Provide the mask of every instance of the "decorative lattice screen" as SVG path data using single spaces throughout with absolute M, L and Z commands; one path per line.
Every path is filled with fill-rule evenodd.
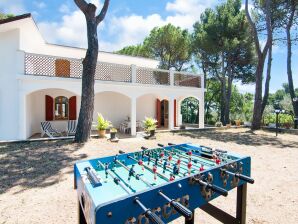
M 100 63 L 97 63 L 95 78 L 95 79 L 104 81 L 108 81 L 127 82 L 131 82 L 132 78 L 131 71 L 131 66 L 117 64 L 98 62 Z
M 186 74 L 178 73 L 174 73 L 174 85 L 177 86 L 191 87 L 195 87 L 200 88 L 201 86 L 201 77 L 196 75 Z
M 147 68 L 137 67 L 136 76 L 136 82 L 139 83 L 144 84 L 163 85 L 170 85 L 170 76 L 169 71 L 157 70 Z

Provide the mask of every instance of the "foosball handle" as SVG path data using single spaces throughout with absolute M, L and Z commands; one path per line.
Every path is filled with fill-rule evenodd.
M 169 146 L 173 146 L 177 144 L 172 143 L 168 143 Z
M 119 150 L 119 154 L 125 154 L 125 152 L 121 150 Z
M 222 188 L 212 184 L 207 183 L 209 184 L 207 186 L 215 192 L 222 195 L 226 197 L 228 195 L 228 191 Z
M 235 176 L 242 180 L 243 180 L 251 184 L 254 184 L 254 179 L 250 177 L 246 176 L 242 174 L 236 173 Z
M 89 180 L 94 187 L 100 186 L 101 184 L 100 180 L 96 175 L 91 169 L 90 167 L 86 167 L 85 170 L 87 172 L 87 176 Z
M 145 216 L 152 222 L 150 223 L 157 224 L 165 224 L 157 215 L 150 210 L 148 210 L 145 212 Z
M 144 146 L 142 146 L 141 149 L 143 150 L 147 150 L 148 148 Z
M 157 145 L 163 148 L 165 146 L 162 144 L 158 143 Z
M 188 220 L 190 220 L 192 218 L 193 214 L 190 210 L 178 202 L 173 200 L 172 200 L 170 204 L 172 204 L 170 205 L 176 209 L 174 210 L 178 210 L 176 211 L 181 214 Z

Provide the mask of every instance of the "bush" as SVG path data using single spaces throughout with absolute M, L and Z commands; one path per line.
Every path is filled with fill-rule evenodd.
M 294 121 L 292 115 L 286 114 L 279 114 L 279 123 L 281 127 L 288 128 L 293 127 L 294 123 Z M 272 113 L 271 114 L 267 114 L 264 118 L 264 124 L 267 125 L 270 123 L 276 124 L 276 114 Z
M 105 130 L 109 127 L 111 126 L 111 122 L 107 120 L 104 119 L 102 115 L 103 114 L 98 114 L 97 123 L 97 130 Z
M 215 123 L 215 127 L 222 127 L 222 122 L 219 121 Z

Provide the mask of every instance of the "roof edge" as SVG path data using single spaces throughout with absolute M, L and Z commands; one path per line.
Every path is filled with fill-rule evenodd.
M 0 24 L 3 24 L 19 20 L 27 18 L 30 18 L 31 17 L 31 13 L 28 13 L 24 14 L 16 16 L 9 18 L 5 18 L 7 19 L 0 20 Z

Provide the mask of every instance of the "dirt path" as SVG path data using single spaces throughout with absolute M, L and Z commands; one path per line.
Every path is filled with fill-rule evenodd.
M 64 223 L 77 223 L 77 203 L 76 192 L 73 188 L 73 165 L 77 160 L 115 154 L 120 149 L 127 151 L 134 151 L 141 146 L 154 147 L 157 142 L 165 143 L 170 142 L 178 143 L 191 142 L 226 149 L 245 155 L 250 155 L 252 159 L 252 175 L 255 180 L 255 185 L 249 185 L 248 192 L 247 223 L 297 223 L 298 217 L 298 162 L 298 141 L 297 136 L 284 134 L 276 138 L 274 134 L 261 131 L 253 133 L 246 129 L 231 129 L 213 132 L 186 132 L 179 134 L 165 133 L 157 135 L 157 140 L 130 139 L 122 140 L 117 144 L 112 144 L 104 140 L 94 139 L 85 145 L 76 145 L 68 141 L 21 144 L 0 144 L 0 223 L 53 223 L 57 224 Z M 227 198 L 221 197 L 211 202 L 234 215 L 236 193 L 233 189 Z M 219 223 L 197 208 L 195 223 Z M 183 223 L 182 218 L 172 223 Z

